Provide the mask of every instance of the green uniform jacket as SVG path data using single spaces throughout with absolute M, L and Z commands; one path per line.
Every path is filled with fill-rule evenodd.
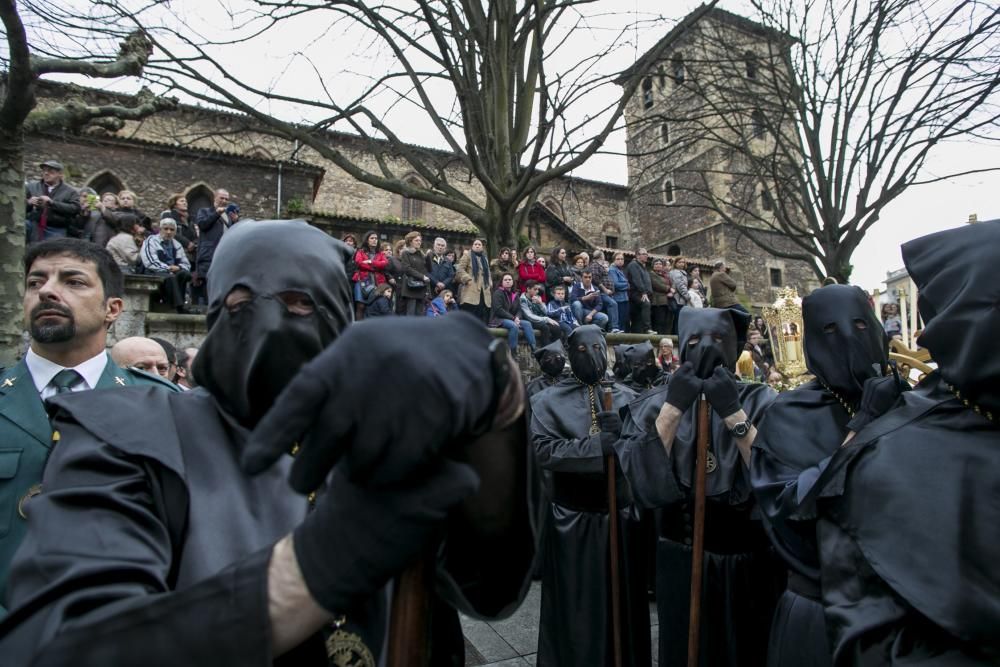
M 5 613 L 6 581 L 11 561 L 26 532 L 26 495 L 40 484 L 44 467 L 53 444 L 53 434 L 48 417 L 25 361 L 21 360 L 17 365 L 0 373 L 0 619 Z M 177 387 L 156 376 L 134 369 L 121 369 L 108 356 L 105 368 L 94 390 L 141 384 L 161 386 L 176 392 Z

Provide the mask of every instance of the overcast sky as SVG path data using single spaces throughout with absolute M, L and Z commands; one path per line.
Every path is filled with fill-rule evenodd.
M 315 77 L 318 71 L 327 89 L 341 103 L 373 77 L 386 70 L 387 54 L 342 23 L 331 30 L 311 17 L 279 31 L 269 31 L 251 48 L 230 48 L 224 63 L 234 77 L 301 96 L 323 95 Z M 902 267 L 899 244 L 912 238 L 965 223 L 971 213 L 982 219 L 1000 218 L 1000 173 L 992 172 L 911 189 L 887 207 L 854 255 L 854 282 L 868 289 L 880 287 L 887 271 Z M 586 7 L 596 15 L 568 38 L 558 58 L 569 65 L 593 54 L 599 45 L 609 43 L 625 26 L 636 26 L 625 32 L 619 47 L 594 66 L 602 72 L 617 72 L 632 64 L 678 21 L 700 4 L 695 0 L 665 3 L 660 0 L 603 0 Z M 226 13 L 239 10 L 242 0 L 226 0 L 217 4 L 200 0 L 173 0 L 164 6 L 178 16 L 188 34 L 205 37 L 206 42 L 223 41 L 230 35 L 217 27 L 226 23 Z M 1000 165 L 1000 146 L 967 141 L 940 147 L 926 165 L 926 176 Z M 576 176 L 623 184 L 627 183 L 623 133 L 617 133 L 605 145 L 609 155 L 597 155 L 575 172 Z M 387 114 L 391 128 L 405 140 L 422 145 L 446 147 L 420 110 L 398 105 Z M 608 90 L 575 109 L 581 116 L 613 99 L 613 90 Z M 753 13 L 743 0 L 723 0 L 720 7 L 752 18 Z M 303 120 L 302 110 L 272 106 L 271 113 L 292 121 Z M 134 89 L 134 81 L 115 86 Z M 83 0 L 68 0 L 81 3 L 81 11 L 90 4 Z

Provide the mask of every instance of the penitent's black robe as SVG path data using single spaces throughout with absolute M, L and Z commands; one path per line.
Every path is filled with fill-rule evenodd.
M 590 435 L 591 415 L 589 389 L 573 378 L 565 379 L 532 398 L 531 435 L 539 465 L 551 474 L 552 496 L 545 525 L 541 604 L 537 664 L 544 667 L 604 667 L 613 664 L 612 616 L 610 601 L 609 529 L 606 475 L 599 435 Z M 637 513 L 624 490 L 626 485 L 618 472 L 618 503 L 621 532 L 620 546 L 622 627 L 626 666 L 650 665 L 650 628 L 642 552 Z M 613 391 L 613 408 L 618 411 L 636 396 L 628 389 L 616 384 Z M 595 411 L 601 411 L 601 387 L 595 388 Z
M 176 394 L 142 388 L 126 388 L 118 392 L 81 392 L 53 400 L 61 409 L 54 424 L 62 436 L 46 467 L 42 493 L 31 500 L 28 536 L 14 561 L 9 598 L 11 612 L 0 625 L 0 663 L 15 665 L 125 665 L 202 666 L 271 664 L 267 585 L 267 569 L 273 544 L 301 523 L 308 510 L 307 500 L 291 491 L 287 479 L 291 456 L 258 476 L 249 477 L 240 469 L 240 452 L 249 433 L 225 414 L 204 388 Z M 522 519 L 507 539 L 484 539 L 460 512 L 454 517 L 439 557 L 431 639 L 433 665 L 462 665 L 462 641 L 457 616 L 447 604 L 479 617 L 512 612 L 527 588 L 533 546 L 527 512 L 517 513 Z M 378 662 L 384 662 L 388 620 L 388 590 L 347 612 L 348 628 L 360 634 Z M 318 633 L 273 664 L 309 666 L 328 664 L 322 636 Z M 514 489 L 489 491 L 523 508 L 528 498 L 526 479 Z M 522 471 L 527 464 L 527 452 L 517 449 Z M 480 491 L 492 485 L 486 473 Z M 475 495 L 466 505 L 480 503 Z
M 756 519 L 748 472 L 722 419 L 712 410 L 710 449 L 717 467 L 706 478 L 705 571 L 701 613 L 700 664 L 706 667 L 756 667 L 764 665 L 768 633 L 776 601 L 784 585 L 783 569 L 772 552 L 760 521 Z M 622 436 L 616 446 L 624 474 L 639 508 L 657 508 L 656 594 L 659 623 L 659 663 L 663 665 L 685 665 L 687 660 L 693 506 L 696 405 L 683 414 L 669 457 L 653 425 L 667 393 L 667 385 L 648 393 L 628 406 Z M 767 385 L 738 383 L 741 404 L 751 421 L 757 423 L 776 394 Z
M 817 381 L 813 380 L 791 391 L 780 394 L 768 408 L 759 426 L 752 452 L 750 474 L 755 496 L 773 545 L 788 567 L 788 587 L 779 601 L 769 643 L 768 667 L 824 667 L 832 664 L 820 594 L 820 556 L 816 539 L 816 513 L 814 504 L 801 505 L 799 492 L 810 489 L 817 475 L 816 465 L 836 452 L 848 432 L 847 423 L 851 417 L 835 397 Z
M 804 500 L 817 499 L 822 591 L 835 666 L 870 665 L 956 667 L 1000 664 L 1000 538 L 1000 428 L 958 401 L 936 372 L 903 397 L 903 404 L 869 425 L 821 467 L 822 473 Z

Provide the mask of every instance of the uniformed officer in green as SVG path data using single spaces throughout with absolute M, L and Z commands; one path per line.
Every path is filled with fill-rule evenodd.
M 23 303 L 25 321 L 31 336 L 30 349 L 20 362 L 0 375 L 0 617 L 5 613 L 3 606 L 10 562 L 25 533 L 31 497 L 39 492 L 43 469 L 51 448 L 58 444 L 59 434 L 52 431 L 43 400 L 59 393 L 144 384 L 157 385 L 176 392 L 175 386 L 149 373 L 117 367 L 106 351 L 107 330 L 123 311 L 124 282 L 120 269 L 106 250 L 90 242 L 72 238 L 60 238 L 33 244 L 25 254 L 25 291 Z

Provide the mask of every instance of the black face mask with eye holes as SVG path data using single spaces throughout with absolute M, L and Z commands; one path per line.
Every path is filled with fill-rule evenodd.
M 888 339 L 863 291 L 859 287 L 844 285 L 829 285 L 814 291 L 802 300 L 804 330 L 803 343 L 807 368 L 824 384 L 848 400 L 860 399 L 865 380 L 883 375 L 888 363 Z
M 730 309 L 700 308 L 685 308 L 680 311 L 678 318 L 678 334 L 680 342 L 680 359 L 682 363 L 689 362 L 693 365 L 696 376 L 703 379 L 709 378 L 718 365 L 734 371 L 738 355 L 740 337 L 736 334 L 738 330 L 745 330 L 749 322 L 749 315 Z
M 351 254 L 347 246 L 301 221 L 257 221 L 236 226 L 226 233 L 216 251 L 208 277 L 209 303 L 208 322 L 209 330 L 192 370 L 199 383 L 208 389 L 224 409 L 246 426 L 254 426 L 302 365 L 332 343 L 352 318 L 350 283 L 344 267 Z M 247 290 L 251 298 L 233 307 L 226 307 L 226 299 L 236 287 Z M 294 293 L 310 305 L 304 311 L 285 304 Z
M 595 325 L 583 325 L 574 330 L 568 339 L 568 353 L 571 369 L 575 377 L 584 384 L 591 385 L 596 384 L 604 378 L 607 368 L 607 344 L 599 328 Z

